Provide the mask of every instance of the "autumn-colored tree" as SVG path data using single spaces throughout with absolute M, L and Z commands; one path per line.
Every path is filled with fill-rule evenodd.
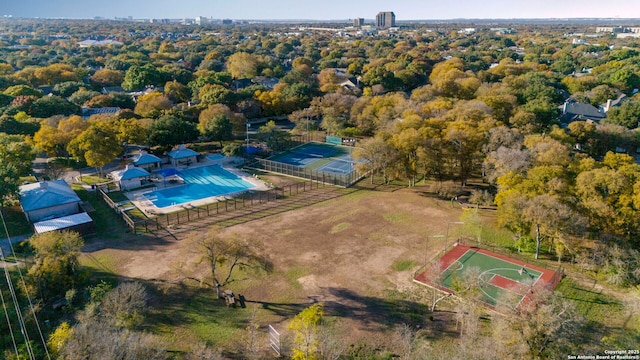
M 138 97 L 134 112 L 139 115 L 146 118 L 157 118 L 162 115 L 164 110 L 171 109 L 173 105 L 171 101 L 168 97 L 159 92 L 152 92 Z
M 66 148 L 69 142 L 85 130 L 90 125 L 79 116 L 72 116 L 70 117 L 61 119 L 55 127 L 43 122 L 41 128 L 35 134 L 33 140 L 36 147 L 40 150 L 45 152 L 50 156 L 64 156 L 68 155 Z
M 293 349 L 292 359 L 297 360 L 315 360 L 319 358 L 320 328 L 324 315 L 324 303 L 316 303 L 305 309 L 295 316 L 288 325 L 288 329 L 293 331 L 295 347 Z
M 235 79 L 252 78 L 257 75 L 257 60 L 255 56 L 251 54 L 244 52 L 236 52 L 227 59 L 226 65 L 227 69 Z
M 110 124 L 105 121 L 94 120 L 90 123 L 89 127 L 68 143 L 67 149 L 71 155 L 80 161 L 84 161 L 87 165 L 98 168 L 102 176 L 102 168 L 107 164 L 114 160 L 122 151 L 121 142 L 118 138 L 118 135 Z
M 31 294 L 40 296 L 46 301 L 55 296 L 59 296 L 64 295 L 66 291 L 74 287 L 76 283 L 79 270 L 79 265 L 78 258 L 84 242 L 78 233 L 66 231 L 59 232 L 55 231 L 35 235 L 28 240 L 36 253 L 35 262 L 28 270 L 28 289 Z
M 100 86 L 119 86 L 124 81 L 124 76 L 122 72 L 118 70 L 114 70 L 105 68 L 97 71 L 91 76 L 91 80 Z
M 219 141 L 221 147 L 223 146 L 222 141 L 231 139 L 233 135 L 232 130 L 233 129 L 232 122 L 232 118 L 236 116 L 231 112 L 229 108 L 223 105 L 218 104 L 210 106 L 201 112 L 199 118 L 198 129 L 202 135 L 215 141 Z

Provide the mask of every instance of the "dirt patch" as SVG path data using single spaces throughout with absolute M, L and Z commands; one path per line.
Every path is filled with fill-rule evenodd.
M 393 270 L 394 261 L 405 260 L 420 264 L 424 263 L 426 235 L 444 234 L 448 221 L 458 221 L 460 209 L 452 209 L 449 203 L 426 197 L 410 189 L 391 192 L 362 190 L 322 203 L 230 227 L 223 230 L 223 234 L 237 233 L 260 240 L 274 267 L 274 273 L 233 283 L 230 287 L 237 293 L 241 292 L 248 301 L 260 303 L 272 323 L 287 321 L 301 309 L 317 301 L 325 302 L 328 314 L 343 319 L 353 338 L 370 335 L 377 331 L 408 321 L 396 314 L 398 306 L 410 309 L 418 305 L 406 299 L 390 298 L 389 293 L 409 291 L 417 287 L 412 282 L 413 269 L 402 272 Z M 126 249 L 128 259 L 119 272 L 128 278 L 151 279 L 173 282 L 207 278 L 207 268 L 197 262 L 199 256 L 193 252 L 189 239 L 202 234 L 206 229 L 178 234 L 177 238 L 161 239 L 150 245 L 144 238 L 115 246 Z M 445 239 L 432 238 L 429 243 L 430 253 L 434 254 L 443 247 Z M 113 246 L 103 249 L 96 248 L 89 254 L 96 256 L 105 251 L 114 251 Z

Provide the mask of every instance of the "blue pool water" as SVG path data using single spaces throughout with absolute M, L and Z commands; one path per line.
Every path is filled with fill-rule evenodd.
M 224 169 L 219 164 L 210 166 L 181 170 L 176 174 L 184 180 L 186 185 L 153 191 L 143 195 L 159 208 L 186 203 L 204 198 L 223 195 L 235 192 L 247 190 L 256 186 L 238 176 Z

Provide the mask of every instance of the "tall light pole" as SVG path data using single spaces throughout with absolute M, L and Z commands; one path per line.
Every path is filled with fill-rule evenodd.
M 463 222 L 448 222 L 447 227 L 446 237 L 445 242 L 445 252 L 448 246 L 448 242 L 449 230 L 450 225 L 453 224 L 460 225 L 465 223 Z
M 310 108 L 305 108 L 306 120 L 306 134 L 307 142 L 311 141 L 310 140 L 309 123 L 309 114 Z
M 444 238 L 445 236 L 446 235 L 438 234 L 436 235 L 430 235 L 426 237 L 425 252 L 425 258 L 424 265 L 426 266 L 428 262 L 428 243 L 430 238 Z
M 247 119 L 246 128 L 246 145 L 247 149 L 249 145 L 249 129 L 251 125 Z

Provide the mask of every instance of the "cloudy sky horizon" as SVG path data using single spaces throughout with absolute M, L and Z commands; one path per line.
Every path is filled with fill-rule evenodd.
M 267 20 L 303 19 L 316 20 L 336 20 L 360 17 L 371 19 L 380 11 L 394 11 L 397 20 L 421 20 L 444 19 L 482 19 L 583 18 L 640 18 L 640 7 L 635 0 L 609 0 L 605 3 L 601 0 L 457 0 L 441 1 L 425 0 L 397 0 L 393 2 L 382 0 L 352 0 L 348 2 L 337 0 L 328 0 L 308 2 L 289 0 L 234 0 L 183 0 L 179 1 L 161 0 L 139 0 L 135 1 L 123 0 L 2 0 L 0 7 L 0 16 L 56 18 L 75 18 L 90 19 L 98 16 L 108 18 L 132 16 L 134 18 L 193 18 L 200 16 L 216 19 L 244 19 Z

